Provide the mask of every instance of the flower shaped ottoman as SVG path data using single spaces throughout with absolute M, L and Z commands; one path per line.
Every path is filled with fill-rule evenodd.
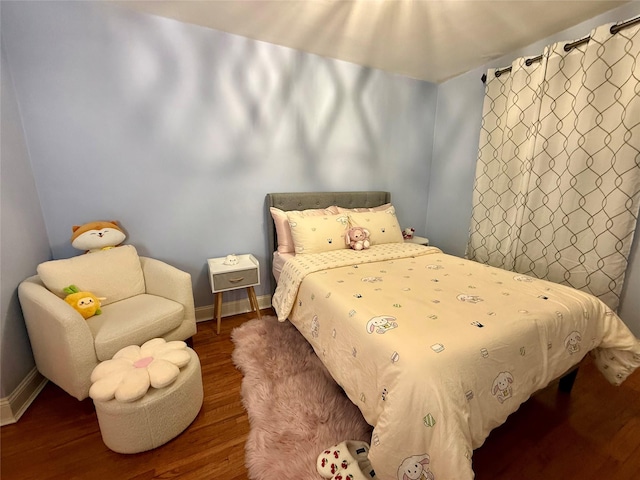
M 155 338 L 142 345 L 125 347 L 115 354 L 113 358 L 99 364 L 94 370 L 91 377 L 92 384 L 89 395 L 93 399 L 103 440 L 106 446 L 115 452 L 128 454 L 146 451 L 162 445 L 174 438 L 187 428 L 196 417 L 203 403 L 203 390 L 200 363 L 197 354 L 182 341 L 167 342 L 160 338 Z

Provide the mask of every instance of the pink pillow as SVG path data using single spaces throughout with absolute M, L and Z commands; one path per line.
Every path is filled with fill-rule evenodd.
M 391 202 L 386 204 L 375 207 L 367 208 L 364 207 L 360 208 L 354 208 L 352 209 L 340 207 L 336 207 L 339 213 L 349 213 L 360 212 L 358 213 L 367 212 L 374 212 L 385 211 L 392 207 Z
M 313 216 L 336 215 L 339 213 L 337 206 L 331 206 L 325 209 L 309 209 L 301 211 L 291 211 L 287 212 L 274 207 L 270 207 L 270 211 L 275 225 L 278 245 L 277 250 L 280 253 L 295 253 L 294 243 L 287 215 L 287 213 L 298 213 L 304 216 Z

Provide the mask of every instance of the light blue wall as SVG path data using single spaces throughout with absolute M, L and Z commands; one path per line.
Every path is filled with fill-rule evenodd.
M 429 190 L 429 200 L 427 208 L 427 226 L 426 233 L 432 244 L 438 246 L 448 253 L 464 256 L 471 216 L 472 196 L 484 94 L 484 86 L 480 79 L 488 68 L 509 66 L 516 57 L 540 55 L 546 45 L 556 42 L 581 38 L 589 34 L 592 29 L 603 24 L 619 22 L 640 14 L 640 2 L 635 1 L 524 48 L 438 85 L 438 100 Z M 621 299 L 620 316 L 636 335 L 640 336 L 640 275 L 639 240 L 636 236 L 627 273 L 626 286 Z
M 264 265 L 259 293 L 269 293 L 264 194 L 275 191 L 346 190 L 378 189 L 391 191 L 403 226 L 414 226 L 418 232 L 424 231 L 437 87 L 431 84 L 163 18 L 132 12 L 114 5 L 92 2 L 2 2 L 2 40 L 13 77 L 53 257 L 62 258 L 80 254 L 70 246 L 71 226 L 95 220 L 119 219 L 139 253 L 164 260 L 192 274 L 196 307 L 212 303 L 205 267 L 207 258 L 234 253 L 253 253 Z
M 33 274 L 38 263 L 50 259 L 49 243 L 31 169 L 11 76 L 6 61 L 4 50 L 2 48 L 0 72 L 1 77 L 0 132 L 0 229 L 0 263 L 2 267 L 0 281 L 0 398 L 5 398 L 12 392 L 35 366 L 17 294 L 17 286 L 25 278 Z

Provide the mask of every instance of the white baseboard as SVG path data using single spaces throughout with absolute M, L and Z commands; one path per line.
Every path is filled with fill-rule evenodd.
M 251 308 L 248 298 L 247 299 L 237 300 L 229 302 L 223 302 L 222 307 L 222 315 L 223 317 L 250 312 Z M 198 322 L 209 321 L 214 318 L 214 310 L 213 305 L 209 306 L 195 308 L 196 320 Z M 271 307 L 271 295 L 257 296 L 258 304 L 260 309 Z
M 42 376 L 34 367 L 13 392 L 7 397 L 0 399 L 0 426 L 16 423 L 47 383 L 47 379 Z

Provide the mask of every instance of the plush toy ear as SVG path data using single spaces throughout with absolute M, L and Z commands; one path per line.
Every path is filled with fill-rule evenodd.
M 79 225 L 76 225 L 72 227 L 72 233 L 77 231 L 80 227 Z

